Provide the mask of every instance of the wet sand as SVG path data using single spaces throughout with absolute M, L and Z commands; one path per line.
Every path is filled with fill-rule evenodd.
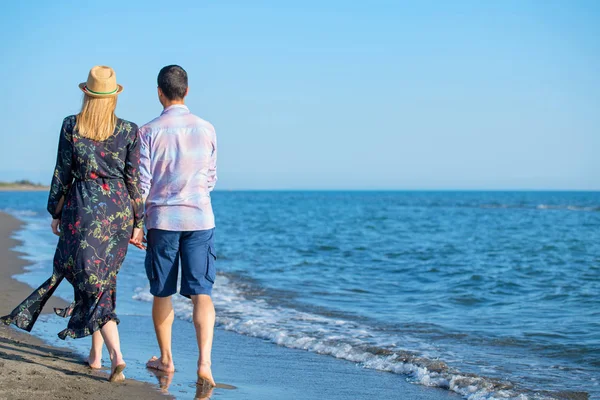
M 106 381 L 108 375 L 108 371 L 91 371 L 84 363 L 80 356 L 66 348 L 53 347 L 46 344 L 34 336 L 13 327 L 8 327 L 2 324 L 0 328 L 0 399 L 22 399 L 43 398 L 52 400 L 57 399 L 133 399 L 137 398 L 152 399 L 165 399 L 164 394 L 159 393 L 155 386 L 129 379 L 124 384 L 111 384 Z M 14 280 L 10 277 L 21 272 L 26 262 L 19 258 L 19 254 L 11 249 L 18 245 L 17 241 L 11 238 L 13 232 L 21 227 L 21 223 L 11 216 L 0 212 L 0 258 L 2 262 L 0 269 L 0 315 L 7 314 L 34 289 Z M 54 307 L 67 305 L 62 299 L 54 298 L 46 304 L 45 311 L 50 310 Z M 89 339 L 80 339 L 88 343 Z

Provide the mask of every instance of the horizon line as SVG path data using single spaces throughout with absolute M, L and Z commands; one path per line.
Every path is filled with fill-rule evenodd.
M 241 192 L 600 192 L 600 189 L 554 189 L 546 188 L 542 189 L 520 188 L 474 188 L 467 189 L 465 188 L 417 188 L 413 189 L 403 188 L 336 188 L 329 189 L 325 188 L 270 188 L 257 188 L 253 189 L 249 188 L 235 188 L 229 189 L 215 188 L 212 192 L 232 192 L 236 191 Z

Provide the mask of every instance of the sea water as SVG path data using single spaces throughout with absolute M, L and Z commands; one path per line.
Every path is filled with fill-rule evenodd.
M 268 340 L 281 346 L 306 350 L 354 362 L 366 368 L 403 374 L 415 383 L 446 388 L 471 399 L 515 398 L 530 399 L 600 396 L 600 192 L 218 192 L 212 195 L 217 222 L 216 239 L 219 271 L 214 292 L 218 328 Z M 49 275 L 56 241 L 49 228 L 50 217 L 45 211 L 46 192 L 1 192 L 0 208 L 27 223 L 17 235 L 31 264 L 26 274 L 18 277 L 35 287 Z M 132 247 L 118 277 L 118 313 L 148 316 L 150 296 L 143 266 L 144 252 Z M 175 297 L 176 317 L 190 322 L 192 306 L 186 298 Z M 72 299 L 72 289 L 66 282 L 57 291 L 63 298 Z

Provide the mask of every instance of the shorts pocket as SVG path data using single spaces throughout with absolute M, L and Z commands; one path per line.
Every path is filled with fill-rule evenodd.
M 147 249 L 145 260 L 145 265 L 146 275 L 149 281 L 152 281 L 156 279 L 156 275 L 155 273 L 153 252 L 151 250 Z
M 207 249 L 207 268 L 205 277 L 209 282 L 214 283 L 216 276 L 216 268 L 215 264 L 216 258 L 216 251 L 215 251 L 213 246 L 209 245 Z

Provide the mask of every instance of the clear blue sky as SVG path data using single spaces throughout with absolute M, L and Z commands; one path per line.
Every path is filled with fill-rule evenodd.
M 68 1 L 14 1 L 3 5 L 0 20 L 0 73 L 4 94 L 0 97 L 3 149 L 0 159 L 0 181 L 24 178 L 50 183 L 62 117 L 78 112 L 82 95 L 77 87 L 94 64 L 112 65 L 125 89 L 119 100 L 117 115 L 143 125 L 162 111 L 156 97 L 156 75 L 162 66 L 175 63 L 185 67 L 190 77 L 189 105 L 192 111 L 215 124 L 219 141 L 219 189 L 600 189 L 600 2 L 568 0 L 438 1 L 232 1 L 116 1 L 94 2 Z

